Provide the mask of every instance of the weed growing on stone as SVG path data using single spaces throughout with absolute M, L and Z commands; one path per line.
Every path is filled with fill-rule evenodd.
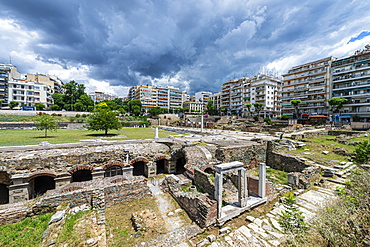
M 62 229 L 58 237 L 56 242 L 59 243 L 79 243 L 80 241 L 79 237 L 77 232 L 74 232 L 74 227 L 78 221 L 79 220 L 85 215 L 92 211 L 80 211 L 73 215 L 74 214 L 67 214 L 66 219 Z

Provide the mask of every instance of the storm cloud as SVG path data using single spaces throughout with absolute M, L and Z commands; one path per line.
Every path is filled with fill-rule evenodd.
M 99 88 L 99 84 L 120 96 L 125 96 L 128 87 L 141 84 L 172 85 L 192 93 L 202 90 L 219 91 L 222 82 L 241 76 L 252 76 L 259 72 L 272 73 L 280 75 L 292 66 L 330 56 L 342 57 L 348 55 L 370 43 L 370 36 L 355 38 L 370 26 L 370 18 L 368 14 L 370 2 L 366 1 L 329 0 L 307 1 L 279 0 L 274 1 L 252 0 L 219 1 L 203 0 L 172 1 L 168 0 L 127 0 L 123 1 L 111 0 L 100 1 L 92 0 L 33 0 L 15 0 L 0 2 L 0 61 L 7 62 L 11 59 L 22 73 L 52 73 L 67 81 L 74 79 L 85 84 L 91 91 Z

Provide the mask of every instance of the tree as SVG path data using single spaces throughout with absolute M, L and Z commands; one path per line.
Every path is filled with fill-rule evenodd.
M 64 95 L 62 94 L 56 93 L 55 92 L 52 96 L 54 103 L 54 105 L 57 105 L 59 109 L 57 110 L 64 109 L 65 102 L 64 99 Z
M 283 230 L 285 234 L 291 234 L 294 238 L 303 236 L 307 232 L 308 228 L 308 224 L 304 221 L 305 218 L 299 210 L 297 205 L 296 202 L 294 194 L 292 192 L 288 192 L 285 197 L 282 198 L 285 210 L 282 213 L 279 220 L 279 223 Z
M 331 107 L 329 110 L 330 111 L 333 113 L 339 113 L 343 106 L 348 100 L 344 98 L 331 98 L 333 99 L 329 99 L 328 102 Z
M 297 120 L 300 114 L 300 112 L 298 106 L 301 102 L 301 100 L 299 99 L 294 99 L 290 101 L 291 105 L 293 106 L 295 111 L 296 118 Z
M 3 101 L 1 99 L 0 101 L 0 109 L 2 106 Z
M 251 110 L 252 104 L 246 104 L 247 109 L 249 113 L 248 117 L 249 116 L 253 113 L 252 112 Z
M 159 107 L 153 107 L 147 112 L 152 116 L 158 116 L 158 115 L 163 113 L 164 109 Z
M 93 107 L 94 106 L 94 102 L 91 98 L 91 97 L 86 94 L 82 94 L 79 98 L 74 105 L 75 110 L 78 111 L 88 111 L 89 107 Z
M 118 129 L 122 127 L 115 113 L 109 109 L 105 109 L 101 108 L 102 109 L 97 109 L 94 113 L 89 116 L 87 120 L 87 128 L 90 130 L 96 130 L 94 131 L 104 130 L 106 135 L 108 134 L 108 130 L 113 129 Z
M 140 100 L 134 99 L 136 100 L 130 100 L 128 103 L 129 108 L 129 112 L 133 115 L 138 116 L 141 114 L 141 110 L 142 104 Z
M 210 115 L 214 115 L 215 111 L 214 102 L 213 100 L 209 100 L 207 103 L 206 109 L 207 107 L 207 113 Z
M 77 100 L 80 99 L 81 96 L 85 94 L 85 87 L 83 84 L 79 84 L 73 80 L 68 83 L 67 83 L 63 86 L 65 90 L 64 99 L 65 104 L 69 104 L 71 108 L 72 109 Z
M 36 110 L 41 110 L 41 111 L 45 109 L 46 106 L 44 104 L 40 103 L 36 104 L 35 103 Z
M 260 114 L 260 113 L 262 110 L 264 106 L 264 104 L 262 103 L 257 103 L 259 102 L 253 104 L 253 105 L 255 109 L 255 113 L 256 111 L 258 118 Z
M 227 108 L 223 107 L 222 105 L 219 110 L 220 110 L 221 113 L 226 114 L 227 112 Z
M 44 130 L 45 136 L 43 137 L 47 137 L 47 131 L 56 131 L 59 127 L 55 118 L 55 117 L 52 116 L 47 114 L 40 114 L 38 118 L 33 121 L 37 124 L 37 129 Z
M 369 163 L 370 159 L 370 141 L 366 141 L 366 140 L 361 142 L 355 146 L 354 158 L 354 162 L 355 162 L 358 164 L 365 164 Z
M 16 107 L 16 105 L 17 107 L 19 103 L 16 101 L 10 101 L 9 104 L 9 108 L 12 109 Z

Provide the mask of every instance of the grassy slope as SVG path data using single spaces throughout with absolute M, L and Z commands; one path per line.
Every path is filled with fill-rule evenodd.
M 17 223 L 0 226 L 0 245 L 5 247 L 10 246 L 15 247 L 22 246 L 26 247 L 27 246 L 39 246 L 42 240 L 42 233 L 47 229 L 48 223 L 51 217 L 51 213 L 46 215 L 40 215 L 36 217 L 32 218 L 27 218 Z
M 154 138 L 154 129 L 150 128 L 124 128 L 120 130 L 112 130 L 108 132 L 109 136 L 104 136 L 102 132 L 74 129 L 60 129 L 55 132 L 48 132 L 48 137 L 44 139 L 44 131 L 28 130 L 0 130 L 0 146 L 13 146 L 32 145 L 36 145 L 43 141 L 47 141 L 52 144 L 67 143 L 74 143 L 79 142 L 83 139 L 91 139 L 114 140 L 146 139 Z M 159 130 L 159 138 L 165 138 L 171 135 L 177 135 L 177 133 L 168 131 Z

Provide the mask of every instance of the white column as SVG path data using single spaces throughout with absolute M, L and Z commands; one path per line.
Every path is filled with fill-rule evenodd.
M 266 196 L 266 164 L 264 163 L 260 163 L 259 166 L 259 186 L 258 190 L 259 195 L 261 198 L 265 198 Z
M 154 138 L 159 138 L 158 133 L 158 127 L 155 127 L 155 134 Z
M 238 170 L 238 198 L 239 206 L 242 208 L 246 206 L 247 206 L 247 202 L 248 192 L 246 182 L 246 170 L 244 169 L 240 169 L 242 170 Z
M 203 121 L 204 123 L 203 117 L 203 113 L 201 116 L 201 132 L 203 132 Z
M 216 172 L 215 175 L 215 198 L 217 202 L 217 218 L 221 218 L 222 199 L 222 174 Z

